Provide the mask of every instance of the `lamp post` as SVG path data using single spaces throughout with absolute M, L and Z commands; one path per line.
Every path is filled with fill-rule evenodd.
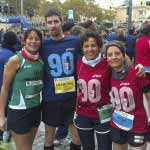
M 23 16 L 23 0 L 21 0 L 21 16 Z
M 128 8 L 128 32 L 131 28 L 132 24 L 132 0 L 129 0 L 128 5 L 129 3 Z

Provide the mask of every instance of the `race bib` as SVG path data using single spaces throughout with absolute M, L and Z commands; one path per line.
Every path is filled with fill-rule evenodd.
M 144 66 L 144 68 L 145 72 L 150 73 L 150 66 Z
M 112 119 L 113 123 L 121 129 L 127 131 L 131 130 L 133 127 L 133 125 L 134 115 L 128 114 L 128 113 L 116 110 L 115 110 L 112 115 Z
M 100 122 L 103 123 L 109 122 L 111 118 L 112 108 L 112 104 L 107 104 L 109 105 L 105 105 L 102 107 L 97 109 L 99 114 Z
M 33 81 L 26 81 L 25 96 L 25 98 L 30 99 L 34 98 L 35 97 L 39 96 L 42 91 L 43 85 L 43 81 L 41 80 L 37 80 Z
M 62 78 L 54 78 L 55 93 L 58 94 L 60 93 L 73 92 L 75 91 L 75 81 L 74 77 L 64 77 Z

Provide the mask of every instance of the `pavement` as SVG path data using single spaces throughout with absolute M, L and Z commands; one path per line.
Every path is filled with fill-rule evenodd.
M 45 132 L 44 129 L 44 125 L 41 121 L 41 123 L 37 133 L 33 146 L 33 150 L 43 150 L 44 144 L 44 136 Z M 64 145 L 55 146 L 55 150 L 69 150 L 69 144 L 62 144 Z M 8 143 L 8 145 L 5 143 L 2 144 L 5 145 L 9 147 L 8 149 L 2 149 L 0 146 L 0 150 L 15 150 L 14 145 L 14 143 Z M 148 143 L 147 148 L 146 150 L 150 150 L 150 143 Z M 146 100 L 144 103 L 147 111 L 148 111 Z M 96 149 L 94 150 L 97 150 L 97 146 Z M 0 145 L 1 147 L 1 142 Z
M 35 141 L 33 145 L 33 150 L 43 150 L 43 148 L 44 142 L 43 144 L 44 140 L 44 125 L 45 124 L 41 123 L 36 137 L 35 140 Z M 59 146 L 55 146 L 55 150 L 69 150 L 69 145 L 61 145 Z M 144 99 L 144 104 L 148 115 L 148 105 L 146 99 L 145 101 L 145 96 Z M 145 150 L 150 150 L 150 143 L 147 144 L 147 149 Z M 95 150 L 97 150 L 97 148 L 96 146 Z M 96 145 L 97 147 L 97 143 Z
M 33 150 L 43 150 L 44 142 L 44 125 L 45 124 L 41 123 L 38 131 L 33 145 Z M 55 146 L 55 150 L 69 150 L 69 144 L 62 144 L 64 145 Z

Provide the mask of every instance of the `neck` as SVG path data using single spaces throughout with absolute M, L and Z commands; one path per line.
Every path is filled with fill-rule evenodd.
M 51 36 L 51 39 L 55 41 L 58 41 L 63 39 L 64 38 L 64 34 L 62 33 L 59 35 L 55 36 Z
M 124 68 L 123 64 L 122 66 L 115 68 L 113 68 L 114 71 L 118 73 L 122 72 Z
M 36 55 L 40 52 L 38 50 L 36 51 L 30 51 L 25 48 L 27 47 L 24 47 L 23 50 L 24 50 L 28 53 L 32 55 Z
M 24 49 L 22 49 L 21 53 L 27 60 L 32 61 L 30 62 L 37 61 L 39 58 L 39 52 L 36 52 L 36 54 L 33 54 L 28 51 Z
M 128 72 L 128 68 L 129 68 L 127 63 L 124 64 L 124 65 L 118 68 L 113 69 L 115 68 L 113 68 L 112 72 L 112 76 L 117 80 L 119 80 L 124 79 Z

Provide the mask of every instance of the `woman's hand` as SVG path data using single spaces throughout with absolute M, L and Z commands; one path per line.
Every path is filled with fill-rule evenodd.
M 4 116 L 0 116 L 0 130 L 4 131 L 6 126 L 6 117 Z

